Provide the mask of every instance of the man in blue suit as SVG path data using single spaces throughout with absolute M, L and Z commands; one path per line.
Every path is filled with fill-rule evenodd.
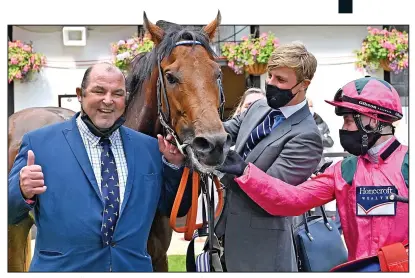
M 183 155 L 162 136 L 158 135 L 158 140 L 123 126 L 126 97 L 125 77 L 117 68 L 105 63 L 92 66 L 85 73 L 81 88 L 76 90 L 82 109 L 69 121 L 52 125 L 27 133 L 23 138 L 20 151 L 9 174 L 8 209 L 9 224 L 19 223 L 33 209 L 38 232 L 30 271 L 152 271 L 151 259 L 146 248 L 151 225 L 157 209 L 166 215 L 170 213 L 183 170 Z M 184 216 L 190 208 L 191 200 L 191 187 L 187 187 L 178 216 Z

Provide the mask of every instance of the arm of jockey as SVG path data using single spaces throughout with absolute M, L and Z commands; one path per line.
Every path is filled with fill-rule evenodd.
M 320 174 L 316 177 L 297 186 L 291 185 L 268 175 L 251 163 L 250 162 L 243 175 L 235 180 L 246 194 L 261 207 L 271 215 L 288 216 L 295 216 L 300 215 L 315 207 L 321 206 L 335 199 L 334 187 L 335 183 L 334 176 L 334 170 L 337 164 L 328 168 L 324 173 Z
M 183 173 L 184 167 L 178 167 L 172 164 L 167 162 L 163 155 L 162 157 L 163 163 L 163 184 L 160 197 L 158 208 L 163 215 L 170 216 L 174 202 L 181 179 Z M 179 208 L 177 216 L 181 217 L 185 216 L 188 212 L 191 206 L 192 196 L 192 178 L 191 180 L 192 173 L 189 173 L 189 177 L 187 182 L 185 191 L 183 195 L 182 201 Z
M 15 159 L 12 169 L 10 171 L 8 178 L 8 224 L 16 224 L 28 216 L 29 211 L 35 206 L 37 198 L 35 194 L 33 200 L 26 200 L 23 195 L 20 188 L 20 172 L 23 167 L 27 165 L 27 152 L 31 149 L 30 140 L 28 135 L 24 135 L 22 141 L 19 152 Z

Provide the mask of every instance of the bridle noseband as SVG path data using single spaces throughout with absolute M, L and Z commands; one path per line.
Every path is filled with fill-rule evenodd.
M 159 74 L 157 82 L 157 98 L 158 114 L 161 124 L 165 130 L 165 133 L 171 134 L 175 141 L 175 144 L 181 153 L 185 156 L 185 149 L 190 143 L 181 143 L 179 139 L 174 130 L 170 127 L 169 123 L 170 119 L 170 108 L 167 95 L 167 90 L 164 81 L 164 73 L 161 67 L 161 60 L 160 55 L 157 60 Z M 224 109 L 225 98 L 222 85 L 222 73 L 217 80 L 217 84 L 219 88 L 219 97 L 220 101 L 219 112 L 220 117 L 223 119 L 223 115 Z M 200 41 L 185 40 L 176 43 L 175 46 L 186 45 L 202 45 Z M 162 107 L 162 102 L 161 97 L 163 97 L 166 105 L 167 114 L 164 113 Z M 162 88 L 163 92 L 160 92 Z

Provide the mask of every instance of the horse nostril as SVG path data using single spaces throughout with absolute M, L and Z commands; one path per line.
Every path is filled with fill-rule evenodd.
M 192 144 L 193 148 L 199 152 L 208 153 L 212 150 L 213 150 L 214 146 L 207 138 L 203 137 L 195 137 Z
M 230 134 L 227 134 L 225 143 L 223 148 L 226 153 L 230 148 L 232 143 L 232 139 Z

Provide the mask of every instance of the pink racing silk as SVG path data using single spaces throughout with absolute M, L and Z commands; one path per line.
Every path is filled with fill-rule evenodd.
M 375 188 L 392 186 L 396 187 L 400 196 L 408 197 L 408 188 L 403 177 L 401 169 L 405 155 L 408 150 L 407 146 L 401 145 L 384 160 L 379 155 L 377 164 L 370 162 L 367 155 L 358 157 L 356 170 L 351 186 L 343 179 L 341 161 L 330 167 L 322 174 L 297 186 L 291 185 L 268 175 L 251 163 L 243 176 L 235 179 L 243 191 L 255 202 L 271 215 L 286 216 L 297 216 L 311 209 L 325 204 L 336 199 L 345 241 L 348 251 L 348 260 L 353 260 L 369 256 L 377 255 L 380 248 L 386 245 L 409 240 L 409 206 L 405 203 L 396 203 L 395 215 L 357 215 L 357 192 L 362 188 L 371 187 Z M 391 143 L 384 146 L 379 154 L 383 153 Z

